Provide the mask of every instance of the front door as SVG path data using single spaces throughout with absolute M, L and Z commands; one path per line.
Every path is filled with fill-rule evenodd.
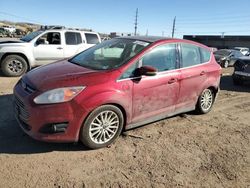
M 175 109 L 175 105 L 178 99 L 179 91 L 179 80 L 180 74 L 178 70 L 176 70 L 176 62 L 177 58 L 176 53 L 176 44 L 163 44 L 165 45 L 158 46 L 149 52 L 145 54 L 139 62 L 140 66 L 151 66 L 157 69 L 158 71 L 157 75 L 153 76 L 143 76 L 139 79 L 135 79 L 133 87 L 133 116 L 132 123 L 136 123 L 150 118 L 154 118 L 158 119 L 157 117 L 163 116 L 167 114 L 172 114 Z
M 38 39 L 37 41 L 43 41 L 43 43 L 36 43 L 34 47 L 34 56 L 36 63 L 37 64 L 41 65 L 53 62 L 64 58 L 64 51 L 61 38 L 61 33 L 59 32 L 47 32 Z

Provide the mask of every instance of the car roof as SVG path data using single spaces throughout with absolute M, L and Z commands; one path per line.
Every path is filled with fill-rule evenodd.
M 98 33 L 93 31 L 89 31 L 74 29 L 49 29 L 45 30 L 39 30 L 43 32 L 47 31 L 58 32 L 62 31 L 67 32 L 80 32 L 94 34 L 98 34 Z
M 169 40 L 173 38 L 162 37 L 158 36 L 127 36 L 125 37 L 118 37 L 116 38 L 126 39 L 130 39 L 143 41 L 151 43 L 161 40 Z

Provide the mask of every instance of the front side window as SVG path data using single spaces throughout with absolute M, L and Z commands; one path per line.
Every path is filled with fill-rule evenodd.
M 182 63 L 182 67 L 188 67 L 200 64 L 201 62 L 200 54 L 199 49 L 200 48 L 194 45 L 188 44 L 181 44 L 181 51 Z
M 44 42 L 44 44 L 55 45 L 61 44 L 61 37 L 59 32 L 49 32 L 41 36 L 38 40 L 43 40 Z
M 117 68 L 126 63 L 132 58 L 135 56 L 148 46 L 151 43 L 136 40 L 132 39 L 113 39 L 101 43 L 93 47 L 86 50 L 69 60 L 71 62 L 79 65 L 85 67 L 96 70 L 108 70 L 112 69 Z
M 142 65 L 143 66 L 151 66 L 157 69 L 159 73 L 160 72 L 163 71 L 172 70 L 176 68 L 176 45 L 174 44 L 165 44 L 167 45 L 163 45 L 156 47 L 151 51 L 142 57 L 144 58 L 141 59 Z
M 81 34 L 77 32 L 66 32 L 65 35 L 66 44 L 69 45 L 76 45 L 82 43 L 82 41 Z
M 98 44 L 99 43 L 99 39 L 97 35 L 96 34 L 86 33 L 85 32 L 85 36 L 88 44 Z
M 138 67 L 138 62 L 133 64 L 122 74 L 123 75 L 119 78 L 121 79 L 132 78 L 136 75 L 134 74 L 135 72 L 135 71 Z

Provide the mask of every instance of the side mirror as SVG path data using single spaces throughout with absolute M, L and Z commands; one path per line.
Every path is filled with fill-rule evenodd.
M 155 76 L 157 73 L 157 69 L 151 66 L 143 66 L 139 68 L 136 70 L 136 75 L 141 76 L 143 75 L 148 76 Z
M 46 44 L 46 40 L 42 38 L 39 38 L 36 42 L 37 45 L 44 44 Z

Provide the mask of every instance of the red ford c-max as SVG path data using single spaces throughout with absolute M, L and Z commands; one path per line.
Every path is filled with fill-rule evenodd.
M 121 37 L 104 42 L 78 54 L 72 58 L 61 61 L 35 69 L 24 75 L 14 88 L 14 100 L 16 117 L 22 129 L 32 137 L 39 140 L 55 142 L 75 142 L 80 139 L 88 148 L 99 148 L 109 145 L 116 139 L 123 129 L 129 129 L 181 113 L 194 110 L 204 114 L 210 111 L 214 102 L 219 86 L 221 69 L 209 48 L 200 44 L 186 40 L 155 37 Z

